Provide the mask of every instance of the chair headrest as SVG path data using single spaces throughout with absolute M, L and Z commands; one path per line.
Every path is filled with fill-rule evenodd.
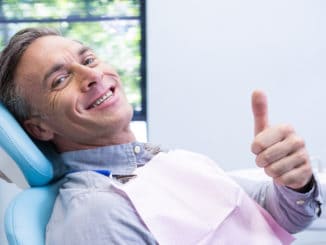
M 58 161 L 59 156 L 52 147 L 43 143 L 33 141 L 27 134 L 13 116 L 0 101 L 0 145 L 15 162 L 22 171 L 28 183 L 32 186 L 39 186 L 47 184 L 54 178 L 54 168 L 51 162 Z
M 45 245 L 45 238 L 46 226 L 50 218 L 57 194 L 60 186 L 64 183 L 65 179 L 60 180 L 50 185 L 39 187 L 29 188 L 15 196 L 6 210 L 5 217 L 5 230 L 9 244 L 40 245 Z

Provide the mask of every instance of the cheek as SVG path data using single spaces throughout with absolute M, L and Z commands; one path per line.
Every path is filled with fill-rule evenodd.
M 53 111 L 57 111 L 55 110 L 61 107 L 59 105 L 60 101 L 60 97 L 61 97 L 59 93 L 54 94 L 50 99 L 49 102 L 49 106 L 52 112 Z
M 60 114 L 66 114 L 68 110 L 69 111 L 73 110 L 74 106 L 74 99 L 73 94 L 65 91 L 61 91 L 54 93 L 48 98 L 47 102 L 48 102 L 46 106 L 49 114 L 50 114 L 51 117 L 51 114 L 57 115 Z
M 99 65 L 99 70 L 101 70 L 102 71 L 104 75 L 109 76 L 113 76 L 119 79 L 117 80 L 120 80 L 120 77 L 116 70 L 111 66 L 106 64 L 101 63 L 103 64 Z

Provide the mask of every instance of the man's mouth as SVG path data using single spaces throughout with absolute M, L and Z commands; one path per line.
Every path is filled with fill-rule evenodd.
M 104 102 L 111 98 L 113 96 L 113 92 L 114 91 L 110 90 L 108 92 L 99 98 L 92 104 L 89 106 L 89 110 L 90 109 L 94 108 L 100 105 Z

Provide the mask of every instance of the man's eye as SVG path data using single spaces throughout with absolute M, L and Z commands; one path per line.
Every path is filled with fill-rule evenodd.
M 89 65 L 93 63 L 94 63 L 95 59 L 94 57 L 90 57 L 86 59 L 85 60 L 83 64 L 85 65 Z
M 68 76 L 67 75 L 65 76 L 59 77 L 58 79 L 54 80 L 54 81 L 51 86 L 54 90 L 55 89 L 63 86 L 65 81 L 66 80 Z

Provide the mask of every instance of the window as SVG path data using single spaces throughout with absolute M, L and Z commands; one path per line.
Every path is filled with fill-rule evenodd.
M 57 29 L 65 36 L 79 40 L 92 47 L 100 58 L 111 64 L 116 68 L 122 79 L 129 102 L 133 105 L 134 111 L 134 120 L 139 121 L 146 121 L 146 96 L 145 49 L 145 0 L 101 0 L 97 1 L 87 0 L 50 0 L 46 1 L 28 0 L 0 0 L 0 48 L 2 49 L 7 42 L 14 33 L 23 28 L 33 26 L 44 26 L 53 27 Z

